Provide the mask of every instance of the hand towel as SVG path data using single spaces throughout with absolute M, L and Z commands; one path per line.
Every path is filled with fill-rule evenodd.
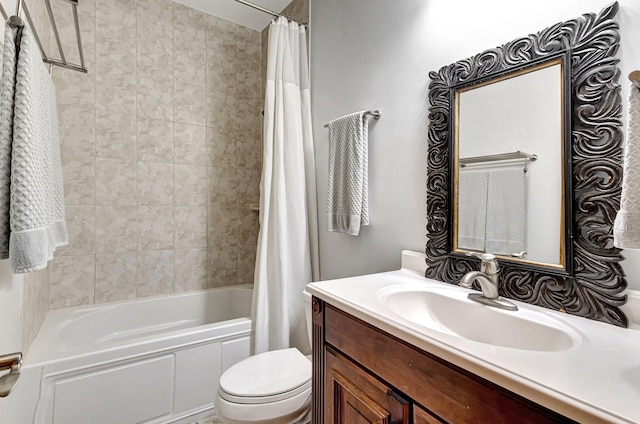
M 624 151 L 624 169 L 620 210 L 615 218 L 613 232 L 615 246 L 621 248 L 631 248 L 636 249 L 640 248 L 640 89 L 631 83 L 628 105 L 627 134 Z
M 0 258 L 10 258 L 13 273 L 23 273 L 43 269 L 52 258 L 55 247 L 69 243 L 64 216 L 64 197 L 58 133 L 55 89 L 41 57 L 39 50 L 27 25 L 17 29 L 7 24 L 5 34 L 5 49 L 3 59 L 2 87 L 0 93 L 0 183 Z
M 327 210 L 328 216 L 328 230 L 358 236 L 361 226 L 369 224 L 368 197 L 368 128 L 365 121 L 365 111 L 360 111 L 329 122 L 329 155 L 328 198 Z
M 485 251 L 500 254 L 510 254 L 526 251 L 527 215 L 527 173 L 520 167 L 515 169 L 500 169 L 488 171 L 487 223 L 486 228 L 486 242 Z
M 461 168 L 459 176 L 458 201 L 458 248 L 468 250 L 485 251 L 486 218 L 487 206 L 487 194 L 488 172 L 479 170 L 472 170 Z

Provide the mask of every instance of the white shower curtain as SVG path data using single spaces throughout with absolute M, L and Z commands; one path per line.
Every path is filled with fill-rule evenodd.
M 263 162 L 260 190 L 260 230 L 258 240 L 252 310 L 255 333 L 254 349 L 255 353 L 297 346 L 304 354 L 310 351 L 307 335 L 302 292 L 308 282 L 318 279 L 318 239 L 315 170 L 311 120 L 307 47 L 305 28 L 280 17 L 270 25 L 268 47 L 267 76 L 265 95 Z

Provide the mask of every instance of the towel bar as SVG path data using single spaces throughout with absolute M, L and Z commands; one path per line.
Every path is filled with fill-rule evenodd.
M 23 12 L 32 31 L 35 40 L 40 50 L 43 61 L 53 67 L 53 65 L 85 73 L 87 73 L 82 46 L 78 15 L 77 10 L 78 0 L 63 0 L 70 4 L 72 11 L 80 63 L 79 65 L 68 62 L 65 57 L 57 26 L 51 5 L 50 0 L 44 0 L 48 15 L 51 29 L 59 51 L 60 60 L 48 57 L 43 47 L 34 25 L 25 0 L 18 0 L 15 15 L 10 18 L 16 18 L 11 20 L 11 24 L 17 27 L 23 26 L 24 22 L 20 16 Z M 1 3 L 0 4 L 0 13 L 6 21 L 10 19 Z
M 371 110 L 364 113 L 365 118 L 366 117 L 371 115 L 374 119 L 379 120 L 381 116 L 381 112 L 378 110 Z M 329 123 L 325 123 L 323 127 L 327 128 L 329 127 Z
M 521 159 L 533 161 L 537 160 L 538 156 L 534 154 L 530 154 L 520 151 L 513 152 L 500 154 L 481 156 L 462 158 L 459 159 L 459 163 L 462 168 L 468 164 L 508 160 Z

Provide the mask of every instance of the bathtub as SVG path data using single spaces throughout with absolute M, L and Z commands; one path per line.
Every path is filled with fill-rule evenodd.
M 79 423 L 105 424 L 122 423 L 190 423 L 212 413 L 220 375 L 231 365 L 249 356 L 251 335 L 250 309 L 251 305 L 251 286 L 236 286 L 189 293 L 50 311 L 24 362 L 16 393 L 19 398 L 18 423 L 72 424 Z

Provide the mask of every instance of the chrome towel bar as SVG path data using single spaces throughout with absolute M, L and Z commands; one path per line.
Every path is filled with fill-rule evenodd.
M 33 23 L 30 13 L 24 0 L 18 0 L 16 7 L 16 11 L 15 16 L 9 17 L 0 2 L 0 13 L 9 24 L 18 27 L 24 26 L 24 22 L 20 16 L 23 12 L 31 29 L 42 56 L 42 60 L 52 66 L 53 65 L 85 73 L 87 73 L 82 46 L 78 15 L 77 10 L 78 0 L 62 0 L 70 4 L 73 17 L 80 64 L 75 64 L 71 63 L 66 60 L 59 34 L 58 28 L 56 23 L 51 5 L 51 0 L 44 0 L 51 27 L 59 52 L 60 60 L 49 57 L 46 53 Z
M 538 160 L 538 156 L 534 154 L 531 154 L 520 151 L 505 153 L 492 155 L 478 156 L 474 157 L 460 158 L 459 161 L 460 166 L 463 167 L 468 164 L 489 162 L 507 160 L 522 159 L 532 161 Z
M 376 120 L 379 120 L 381 116 L 381 112 L 378 110 L 371 110 L 366 112 L 365 111 L 364 117 L 371 116 Z M 323 127 L 327 128 L 329 127 L 329 123 L 325 123 Z

